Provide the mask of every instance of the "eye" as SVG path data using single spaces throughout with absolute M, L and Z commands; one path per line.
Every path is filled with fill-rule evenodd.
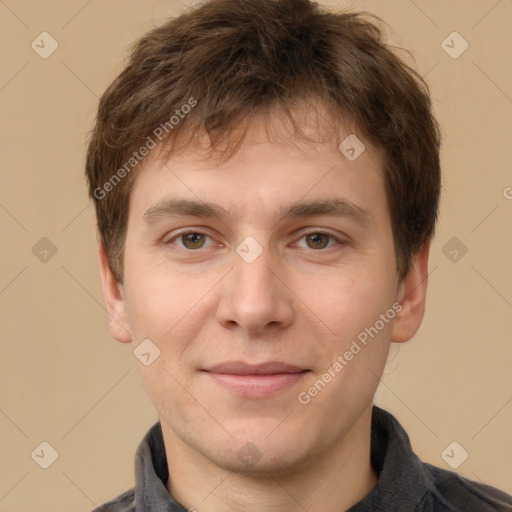
M 318 231 L 314 231 L 309 233 L 304 234 L 301 238 L 306 240 L 307 248 L 316 250 L 321 249 L 325 249 L 330 240 L 339 245 L 343 244 L 342 240 L 329 233 L 322 232 Z M 332 245 L 329 247 L 327 248 L 332 248 Z
M 212 238 L 208 235 L 199 231 L 192 231 L 183 231 L 175 235 L 164 243 L 166 245 L 174 246 L 181 250 L 192 251 L 205 248 L 206 239 L 210 239 Z M 343 245 L 343 240 L 329 233 L 318 231 L 312 231 L 301 236 L 299 240 L 306 239 L 306 247 L 301 247 L 303 248 L 316 250 L 329 249 L 336 245 Z
M 165 242 L 166 245 L 174 245 L 174 241 L 181 241 L 182 245 L 177 244 L 180 249 L 191 250 L 200 249 L 204 247 L 206 238 L 211 238 L 205 234 L 198 231 L 187 231 L 185 232 L 181 232 Z

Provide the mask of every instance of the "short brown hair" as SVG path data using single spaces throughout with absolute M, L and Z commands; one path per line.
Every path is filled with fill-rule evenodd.
M 438 125 L 433 115 L 428 87 L 421 76 L 396 55 L 384 41 L 379 18 L 368 13 L 332 12 L 309 0 L 210 0 L 150 31 L 135 43 L 127 66 L 103 94 L 87 152 L 86 169 L 90 198 L 94 201 L 99 235 L 107 253 L 109 265 L 117 281 L 123 281 L 123 256 L 129 209 L 129 197 L 136 175 L 136 161 L 127 166 L 135 151 L 158 137 L 158 145 L 171 151 L 178 139 L 189 141 L 200 131 L 210 136 L 212 152 L 223 141 L 232 140 L 234 128 L 256 115 L 278 108 L 289 117 L 301 137 L 292 112 L 307 98 L 319 100 L 328 109 L 333 125 L 347 126 L 349 120 L 366 140 L 383 152 L 385 190 L 393 232 L 397 271 L 400 281 L 407 275 L 413 257 L 434 234 L 441 188 L 439 152 L 441 139 Z M 240 137 L 231 148 L 231 154 L 241 142 Z M 179 115 L 179 123 L 171 121 Z

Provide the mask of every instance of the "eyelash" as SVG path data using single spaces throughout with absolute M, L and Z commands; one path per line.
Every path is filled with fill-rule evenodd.
M 205 236 L 211 239 L 213 238 L 205 233 L 198 230 L 192 230 L 188 229 L 180 232 L 176 234 L 171 238 L 164 242 L 164 246 L 165 245 L 173 247 L 173 250 L 183 251 L 192 253 L 194 252 L 198 252 L 202 249 L 206 249 L 203 247 L 196 249 L 190 249 L 178 247 L 174 246 L 173 242 L 178 239 L 186 235 L 193 234 L 197 234 Z M 338 247 L 346 244 L 346 242 L 331 233 L 319 230 L 314 230 L 302 234 L 299 240 L 313 234 L 319 234 L 328 236 L 332 240 L 336 242 Z M 305 248 L 312 251 L 317 252 L 327 251 L 336 247 L 336 246 L 318 249 Z

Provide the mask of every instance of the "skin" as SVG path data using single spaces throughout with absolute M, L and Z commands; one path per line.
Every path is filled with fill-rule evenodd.
M 390 219 L 385 197 L 381 157 L 370 145 L 353 163 L 336 148 L 341 139 L 314 143 L 297 143 L 277 120 L 275 137 L 267 137 L 262 119 L 255 118 L 238 152 L 227 161 L 219 162 L 208 156 L 205 136 L 166 162 L 149 157 L 132 190 L 125 248 L 123 285 L 115 282 L 102 246 L 98 242 L 98 261 L 112 338 L 135 346 L 149 337 L 162 353 L 149 367 L 135 359 L 145 389 L 159 414 L 171 474 L 166 488 L 183 507 L 205 512 L 242 510 L 264 512 L 309 510 L 327 512 L 345 510 L 365 497 L 378 482 L 370 463 L 370 427 L 372 400 L 382 374 L 391 342 L 401 343 L 414 336 L 423 319 L 427 284 L 429 242 L 415 257 L 410 271 L 403 282 L 398 282 Z M 272 395 L 258 398 L 238 396 L 219 386 L 202 368 L 234 359 L 252 363 L 280 361 L 311 370 L 296 383 Z M 372 222 L 362 227 L 349 218 L 322 215 L 306 218 L 278 218 L 278 207 L 300 200 L 326 199 L 341 196 L 368 210 Z M 298 402 L 298 394 L 309 389 L 350 346 L 360 332 L 377 321 L 397 301 L 403 308 L 306 406 Z M 169 196 L 217 203 L 233 213 L 228 219 L 170 216 L 148 228 L 141 219 L 146 210 Z M 247 236 L 252 236 L 264 250 L 254 262 L 246 263 L 235 250 Z M 174 238 L 180 227 L 208 235 L 199 249 L 183 238 Z M 260 453 L 258 461 L 251 465 L 236 455 L 249 442 Z M 307 239 L 306 234 L 330 233 L 345 243 L 338 245 L 333 238 L 322 239 L 316 245 Z

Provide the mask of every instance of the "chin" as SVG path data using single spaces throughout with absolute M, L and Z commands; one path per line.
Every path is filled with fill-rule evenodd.
M 218 466 L 225 470 L 242 476 L 259 477 L 263 479 L 282 477 L 297 471 L 299 467 L 303 467 L 305 457 L 291 452 L 283 446 L 281 451 L 264 447 L 262 451 L 250 443 L 246 443 L 239 452 L 224 452 L 220 458 L 213 458 L 212 461 Z
M 253 422 L 244 422 L 244 429 L 238 423 L 238 430 L 227 426 L 227 430 L 234 436 L 216 441 L 212 440 L 213 446 L 221 448 L 213 453 L 207 449 L 203 452 L 213 463 L 227 471 L 244 475 L 267 477 L 276 477 L 286 475 L 305 467 L 315 458 L 315 454 L 321 452 L 322 448 L 318 446 L 315 450 L 314 440 L 304 437 L 304 428 L 294 430 L 286 429 L 284 424 L 280 424 L 274 420 L 262 421 L 256 420 L 256 427 Z

